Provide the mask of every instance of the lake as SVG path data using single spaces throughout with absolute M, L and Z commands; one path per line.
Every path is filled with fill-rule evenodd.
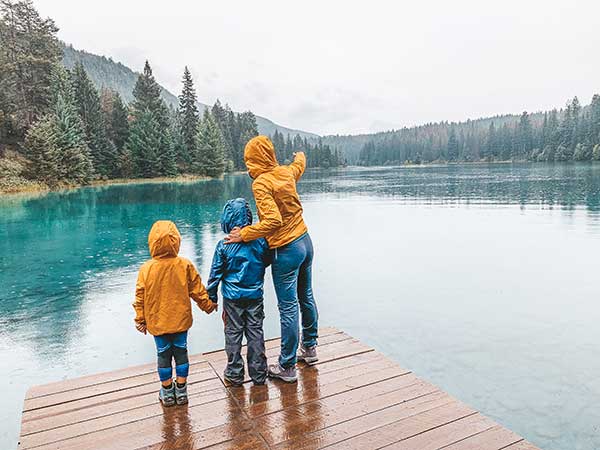
M 600 249 L 600 165 L 558 165 L 498 164 L 401 168 L 354 168 L 306 173 L 299 187 L 316 252 L 314 284 L 322 326 L 335 326 L 360 339 L 546 450 L 600 449 L 600 314 L 598 274 Z M 7 196 L 0 198 L 0 363 L 5 379 L 1 387 L 0 448 L 16 448 L 23 397 L 28 386 L 154 361 L 153 340 L 134 331 L 132 305 L 137 268 L 148 258 L 147 234 L 155 219 L 173 219 L 182 233 L 181 254 L 194 261 L 206 281 L 215 244 L 222 236 L 218 223 L 224 201 L 239 196 L 251 198 L 250 179 L 245 175 L 231 175 L 219 180 L 190 183 L 142 184 L 87 188 L 38 196 Z M 192 353 L 223 347 L 222 325 L 217 315 L 208 316 L 196 311 L 189 344 Z M 267 281 L 265 334 L 270 338 L 279 335 L 275 298 L 269 276 Z

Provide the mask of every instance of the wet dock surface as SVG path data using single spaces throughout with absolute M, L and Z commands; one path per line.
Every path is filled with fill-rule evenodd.
M 227 387 L 221 379 L 227 357 L 222 350 L 190 357 L 189 405 L 163 408 L 157 400 L 157 379 L 155 363 L 34 387 L 28 391 L 24 405 L 19 449 L 59 450 L 82 449 L 142 449 L 153 450 L 230 449 L 377 449 L 381 448 L 427 450 L 536 450 L 535 446 L 432 385 L 350 336 L 334 328 L 320 329 L 318 364 L 310 366 L 299 363 L 298 384 L 288 384 L 271 379 L 265 386 L 253 386 L 250 381 L 239 387 Z M 279 351 L 279 339 L 267 340 L 268 362 L 275 362 Z

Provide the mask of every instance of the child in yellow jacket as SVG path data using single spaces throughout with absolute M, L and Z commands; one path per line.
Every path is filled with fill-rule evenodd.
M 163 405 L 168 406 L 187 403 L 187 379 L 189 368 L 187 349 L 187 332 L 193 323 L 190 296 L 202 310 L 209 314 L 218 308 L 211 300 L 195 267 L 188 259 L 178 256 L 181 239 L 180 233 L 172 221 L 157 221 L 153 225 L 148 237 L 148 243 L 152 259 L 143 264 L 139 271 L 136 287 L 134 307 L 136 313 L 135 322 L 137 330 L 142 333 L 148 332 L 154 336 L 158 357 L 158 372 L 161 383 L 159 398 Z M 173 383 L 172 359 L 175 359 L 176 379 Z

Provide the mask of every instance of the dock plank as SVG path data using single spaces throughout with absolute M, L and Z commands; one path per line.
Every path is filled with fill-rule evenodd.
M 338 448 L 343 450 L 376 448 L 434 450 L 536 450 L 535 446 L 432 385 L 365 344 L 336 328 L 323 328 L 319 334 L 319 361 L 313 365 L 298 364 L 298 383 L 291 384 L 270 380 L 262 387 L 246 383 L 239 387 L 227 386 L 221 377 L 228 358 L 223 350 L 190 356 L 189 405 L 164 408 L 157 400 L 158 385 L 155 362 L 104 373 L 32 387 L 25 397 L 19 449 L 52 450 L 108 450 L 117 449 L 150 450 L 237 449 L 241 450 Z M 265 341 L 268 362 L 276 362 L 279 352 L 280 338 Z

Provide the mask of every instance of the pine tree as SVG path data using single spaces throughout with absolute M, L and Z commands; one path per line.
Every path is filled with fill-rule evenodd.
M 459 146 L 458 142 L 454 128 L 452 128 L 449 137 L 447 147 L 447 157 L 448 161 L 457 161 L 459 154 Z
M 223 140 L 219 129 L 211 113 L 206 109 L 198 131 L 197 140 L 198 151 L 194 166 L 197 173 L 211 177 L 215 177 L 219 176 L 223 173 L 225 165 Z
M 147 177 L 151 175 L 174 176 L 177 172 L 177 164 L 174 146 L 172 140 L 169 110 L 160 95 L 161 90 L 152 73 L 150 64 L 146 61 L 143 74 L 139 76 L 133 91 L 134 99 L 132 103 L 133 122 L 130 133 L 130 138 L 128 142 L 135 172 L 139 176 Z M 144 148 L 139 146 L 139 143 L 145 141 L 152 145 L 145 150 L 148 154 L 148 160 L 146 165 L 153 164 L 152 168 L 147 167 L 141 170 L 142 162 L 144 158 Z M 146 130 L 145 127 L 151 124 L 156 128 L 153 130 Z M 136 135 L 132 137 L 134 127 L 136 131 Z M 144 118 L 141 124 L 137 122 Z
M 60 160 L 59 149 L 57 148 L 56 129 L 57 129 L 55 115 L 49 114 L 30 127 L 25 137 L 23 152 L 30 162 L 27 171 L 27 176 L 32 179 L 38 180 L 45 183 L 50 186 L 55 186 L 60 180 L 60 170 L 59 166 Z
M 520 159 L 529 154 L 533 147 L 533 133 L 530 118 L 526 111 L 522 113 L 520 118 L 517 133 L 517 150 L 515 153 L 515 159 Z
M 174 144 L 179 154 L 178 159 L 182 165 L 187 165 L 190 160 L 190 155 L 196 154 L 196 135 L 198 130 L 199 120 L 199 115 L 197 105 L 197 98 L 192 79 L 191 74 L 186 66 L 184 70 L 183 79 L 183 86 L 181 94 L 179 97 L 179 106 L 178 113 L 179 131 L 181 139 L 180 145 Z
M 47 114 L 52 105 L 50 87 L 50 80 L 53 68 L 60 61 L 61 53 L 59 42 L 56 36 L 58 29 L 53 20 L 41 18 L 30 0 L 20 1 L 0 0 L 0 118 L 0 144 L 21 142 L 28 128 L 39 118 Z
M 229 106 L 229 105 L 222 106 L 220 100 L 217 100 L 213 106 L 211 112 L 216 123 L 220 130 L 222 135 L 225 152 L 226 166 L 231 167 L 235 167 L 235 159 L 234 133 L 232 125 L 231 117 L 233 114 Z
M 132 172 L 135 177 L 140 177 L 147 178 L 160 175 L 161 168 L 160 167 L 158 153 L 162 143 L 162 134 L 158 122 L 149 110 L 138 113 L 135 121 L 131 125 L 130 133 L 126 148 L 131 158 Z
M 110 119 L 110 132 L 109 136 L 112 141 L 119 152 L 121 154 L 129 137 L 129 121 L 128 119 L 129 113 L 120 96 L 117 92 L 112 92 L 113 95 L 112 100 L 112 113 Z
M 88 146 L 86 142 L 82 123 L 75 106 L 69 99 L 68 95 L 64 96 L 58 95 L 55 106 L 54 105 L 56 146 L 58 153 L 58 159 L 60 180 L 80 184 L 87 184 L 93 176 L 93 166 Z
M 103 113 L 101 107 L 99 95 L 92 82 L 88 76 L 82 64 L 78 62 L 75 66 L 72 73 L 72 81 L 75 100 L 79 115 L 83 123 L 94 166 L 96 173 L 105 177 L 113 177 L 118 175 L 118 162 L 117 153 L 114 145 L 108 137 Z

